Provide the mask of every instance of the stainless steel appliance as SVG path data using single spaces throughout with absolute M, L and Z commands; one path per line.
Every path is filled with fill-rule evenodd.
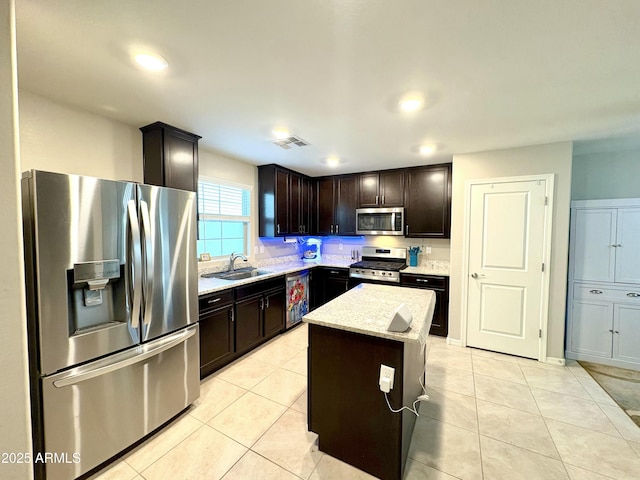
M 309 270 L 305 270 L 292 274 L 286 276 L 287 309 L 286 316 L 286 327 L 287 329 L 299 323 L 304 315 L 309 312 Z
M 356 209 L 356 234 L 361 235 L 403 235 L 404 215 L 404 208 L 400 207 L 394 208 L 362 208 Z
M 169 420 L 199 397 L 199 352 L 196 248 L 195 193 L 180 190 L 39 171 L 23 173 L 22 188 L 28 307 L 28 326 L 34 436 L 34 455 L 57 454 L 66 461 L 34 462 L 36 478 L 69 479 L 77 477 L 99 465 Z
M 400 271 L 406 267 L 407 248 L 384 248 L 368 246 L 362 247 L 362 261 L 350 265 L 349 273 L 349 277 L 369 281 L 396 283 L 400 283 Z

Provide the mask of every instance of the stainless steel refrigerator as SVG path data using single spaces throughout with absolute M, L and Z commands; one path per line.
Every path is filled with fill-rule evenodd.
M 37 478 L 72 479 L 96 467 L 178 414 L 199 396 L 199 352 L 197 284 L 195 193 L 180 190 L 40 171 L 23 173 L 22 189 L 28 308 L 28 329 L 34 441 L 34 466 Z

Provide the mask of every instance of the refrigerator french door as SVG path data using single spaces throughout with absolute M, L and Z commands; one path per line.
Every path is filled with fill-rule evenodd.
M 197 266 L 195 244 L 195 193 L 173 189 L 39 171 L 23 173 L 22 188 L 28 307 L 28 332 L 34 432 L 34 455 L 52 453 L 68 461 L 35 462 L 36 478 L 73 479 L 99 465 L 178 414 L 199 396 L 199 348 L 197 320 Z

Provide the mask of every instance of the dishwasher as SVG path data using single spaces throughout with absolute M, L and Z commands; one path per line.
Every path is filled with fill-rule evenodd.
M 286 276 L 287 311 L 286 312 L 286 330 L 301 322 L 302 318 L 309 310 L 309 270 L 305 270 Z

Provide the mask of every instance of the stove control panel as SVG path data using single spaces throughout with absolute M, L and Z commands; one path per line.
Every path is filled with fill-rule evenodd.
M 367 279 L 372 280 L 389 282 L 394 283 L 400 283 L 400 273 L 396 271 L 390 271 L 380 270 L 361 268 L 350 268 L 350 277 L 362 279 L 367 280 Z

